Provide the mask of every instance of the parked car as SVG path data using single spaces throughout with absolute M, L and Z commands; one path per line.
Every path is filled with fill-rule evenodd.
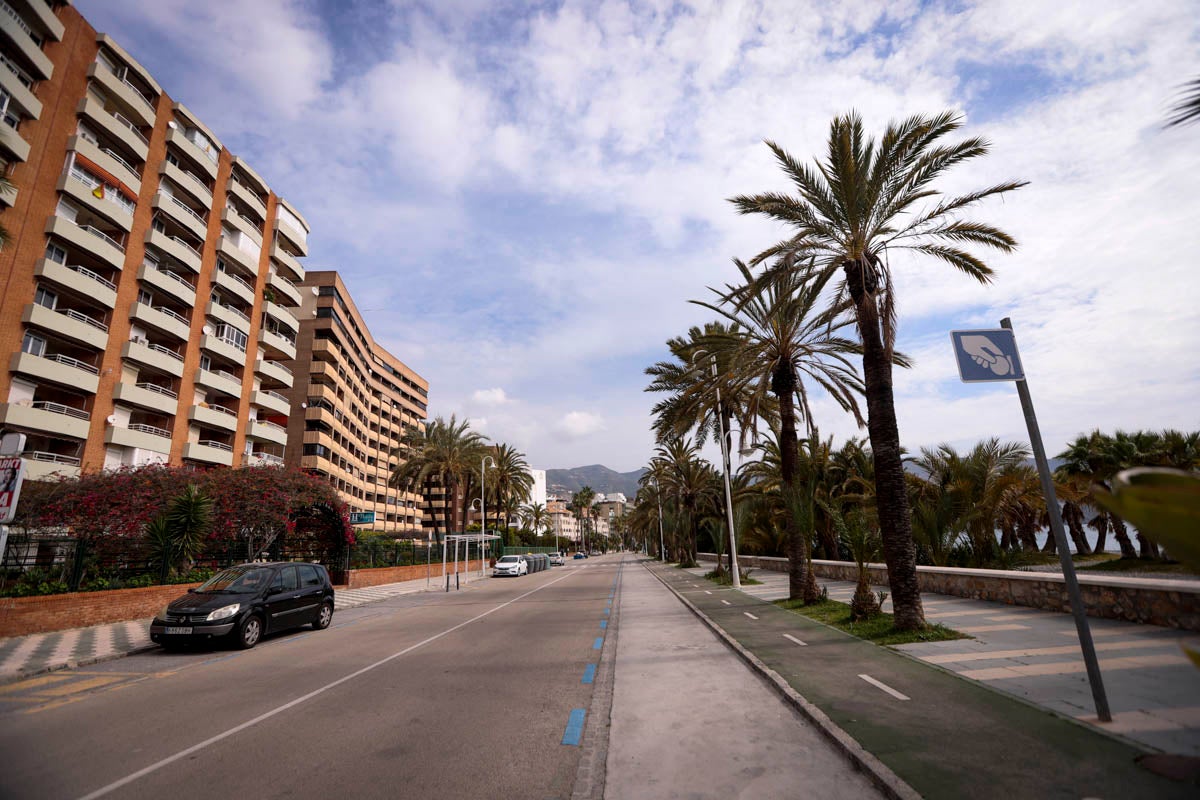
M 318 564 L 279 562 L 275 563 L 249 563 L 222 570 L 203 584 L 168 604 L 151 623 L 150 639 L 168 649 L 189 642 L 229 639 L 239 649 L 253 648 L 265 634 L 309 624 L 317 631 L 330 626 L 334 610 L 334 591 L 326 568 Z
M 573 557 L 573 559 L 578 560 L 587 558 L 587 555 L 581 552 L 576 552 Z
M 554 553 L 550 555 L 550 562 L 551 566 L 561 566 L 565 565 L 565 556 L 561 553 Z
M 497 577 L 502 576 L 519 576 L 528 574 L 529 570 L 529 566 L 524 556 L 516 555 L 504 555 L 495 564 L 493 572 L 493 576 Z

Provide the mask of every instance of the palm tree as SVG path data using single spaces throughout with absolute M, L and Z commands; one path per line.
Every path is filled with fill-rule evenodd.
M 468 421 L 459 422 L 453 414 L 448 422 L 439 416 L 422 428 L 408 428 L 395 452 L 402 461 L 389 477 L 389 485 L 393 487 L 420 487 L 426 492 L 432 482 L 439 482 L 445 493 L 445 504 L 442 514 L 443 529 L 448 532 L 454 521 L 455 501 L 459 493 L 460 484 L 469 481 L 485 448 L 486 437 L 470 430 Z M 434 533 L 440 532 L 436 513 L 434 519 Z
M 1109 489 L 1109 481 L 1122 467 L 1121 456 L 1111 439 L 1096 429 L 1091 434 L 1079 436 L 1055 457 L 1063 461 L 1056 472 L 1060 481 L 1074 478 L 1088 483 L 1090 491 L 1094 494 L 1096 488 Z M 1115 515 L 1103 509 L 1097 508 L 1097 514 L 1089 523 L 1098 533 L 1097 552 L 1102 551 L 1107 532 L 1112 529 L 1124 558 L 1134 558 L 1138 555 L 1129 537 L 1123 522 Z
M 978 201 L 1019 188 L 1025 183 L 1010 181 L 954 197 L 940 197 L 931 182 L 955 165 L 987 153 L 988 142 L 975 136 L 951 145 L 940 141 L 961 127 L 961 118 L 950 111 L 932 117 L 916 116 L 889 125 L 879 143 L 865 135 L 860 115 L 852 111 L 831 121 L 826 159 L 810 169 L 771 141 L 766 143 L 798 191 L 798 196 L 771 193 L 731 198 L 740 213 L 765 215 L 792 227 L 794 235 L 755 258 L 755 263 L 772 263 L 763 278 L 767 280 L 816 258 L 824 272 L 843 271 L 844 281 L 839 300 L 848 292 L 861 338 L 870 441 L 874 457 L 880 528 L 898 629 L 917 629 L 925 625 L 916 574 L 915 550 L 892 389 L 892 372 L 897 306 L 888 252 L 907 250 L 937 258 L 984 284 L 990 281 L 993 270 L 961 245 L 979 245 L 1010 253 L 1017 245 L 1012 237 L 992 225 L 957 218 L 957 214 Z M 918 203 L 938 197 L 929 207 L 918 208 Z
M 842 408 L 862 422 L 856 398 L 863 386 L 848 355 L 862 352 L 852 340 L 837 335 L 852 323 L 845 303 L 825 307 L 823 293 L 833 273 L 795 270 L 780 274 L 778 279 L 755 290 L 752 271 L 740 261 L 735 261 L 745 285 L 728 286 L 721 305 L 692 301 L 725 317 L 735 327 L 732 333 L 705 339 L 711 351 L 725 351 L 734 374 L 733 385 L 742 389 L 752 433 L 756 436 L 759 410 L 772 394 L 778 405 L 782 490 L 789 508 L 799 487 L 797 418 L 803 419 L 809 434 L 814 430 L 807 379 L 823 389 Z M 783 518 L 789 535 L 789 589 L 792 599 L 802 599 L 806 579 L 804 537 L 790 514 Z
M 1172 115 L 1166 123 L 1167 127 L 1178 126 L 1194 122 L 1200 118 L 1200 76 L 1183 85 L 1184 94 L 1172 109 Z
M 508 444 L 501 443 L 493 447 L 490 454 L 494 461 L 494 467 L 488 472 L 489 488 L 496 502 L 497 508 L 504 512 L 506 529 L 512 516 L 528 498 L 533 484 L 533 478 L 524 455 Z
M 657 461 L 661 468 L 661 487 L 664 499 L 669 499 L 674 506 L 680 520 L 681 546 L 676 548 L 681 566 L 693 566 L 696 562 L 696 547 L 701 519 L 720 508 L 719 501 L 722 491 L 719 477 L 710 464 L 698 457 L 699 447 L 690 440 L 675 439 L 658 446 L 653 462 Z
M 595 499 L 596 493 L 590 486 L 585 485 L 575 492 L 569 505 L 578 520 L 580 533 L 580 549 L 587 553 L 586 543 L 586 519 L 588 518 L 590 509 Z
M 545 505 L 540 503 L 531 503 L 521 508 L 521 518 L 524 525 L 530 530 L 539 536 L 548 531 L 550 524 L 550 517 Z M 557 541 L 555 545 L 557 549 Z

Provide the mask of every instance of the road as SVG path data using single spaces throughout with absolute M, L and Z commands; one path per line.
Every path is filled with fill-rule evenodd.
M 589 709 L 594 683 L 583 683 L 584 670 L 598 661 L 597 637 L 621 564 L 614 555 L 518 578 L 489 580 L 460 592 L 409 595 L 338 613 L 331 628 L 270 636 L 252 651 L 151 652 L 77 670 L 47 674 L 0 690 L 0 798 L 176 797 L 569 797 L 582 750 L 562 744 L 573 709 Z

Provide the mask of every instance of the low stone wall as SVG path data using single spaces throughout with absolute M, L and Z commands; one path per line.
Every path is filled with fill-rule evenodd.
M 1146 579 L 1077 573 L 1084 605 L 1089 616 L 1150 624 L 1200 632 L 1200 581 Z M 1070 613 L 1069 597 L 1062 574 L 1051 573 L 917 566 L 920 591 Z M 851 562 L 813 560 L 814 571 L 818 576 L 845 581 L 857 581 L 857 567 Z M 739 567 L 788 572 L 788 559 L 739 555 Z M 872 585 L 887 586 L 887 567 L 882 564 L 869 564 L 867 570 Z M 716 562 L 716 555 L 699 553 L 699 559 Z
M 357 589 L 425 578 L 430 573 L 436 580 L 441 578 L 442 564 L 438 562 L 431 565 L 418 565 L 350 570 L 347 575 L 346 589 Z M 459 562 L 459 573 L 466 573 L 480 570 L 481 561 L 475 560 L 470 562 Z M 447 571 L 453 576 L 454 564 L 447 564 Z
M 140 619 L 152 617 L 168 603 L 200 583 L 190 583 L 115 590 L 10 598 L 0 598 L 0 637 L 7 637 L 77 628 L 106 623 Z

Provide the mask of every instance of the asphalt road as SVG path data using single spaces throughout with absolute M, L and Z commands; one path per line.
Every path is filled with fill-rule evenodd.
M 77 670 L 53 673 L 4 687 L 0 695 L 0 798 L 374 797 L 513 798 L 570 797 L 581 748 L 563 744 L 572 710 L 590 708 L 593 685 L 582 681 L 586 668 L 598 661 L 597 638 L 606 632 L 599 626 L 619 569 L 619 556 L 609 556 L 518 578 L 488 580 L 460 592 L 409 595 L 338 613 L 328 631 L 287 633 L 267 638 L 252 651 L 214 650 L 170 654 L 159 650 Z

